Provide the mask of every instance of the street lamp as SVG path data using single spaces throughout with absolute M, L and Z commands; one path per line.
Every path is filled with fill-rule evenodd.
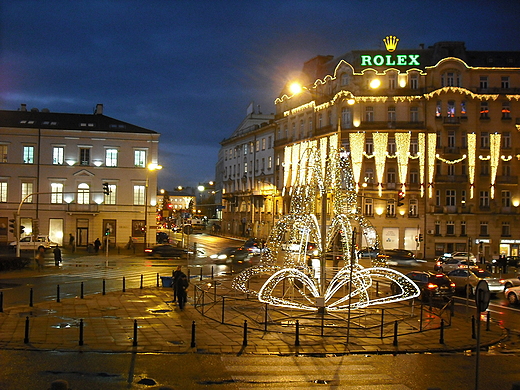
M 146 175 L 145 190 L 145 207 L 144 211 L 145 215 L 144 224 L 144 248 L 145 250 L 148 245 L 147 239 L 148 237 L 148 197 L 149 177 L 149 173 L 155 171 L 162 169 L 162 166 L 157 164 L 158 163 L 150 163 L 147 167 Z

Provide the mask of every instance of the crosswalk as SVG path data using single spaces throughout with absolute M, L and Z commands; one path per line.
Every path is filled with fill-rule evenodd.
M 373 365 L 363 361 L 364 357 L 356 356 L 330 357 L 321 358 L 311 357 L 276 357 L 276 363 L 273 357 L 249 356 L 222 356 L 222 362 L 238 389 L 247 389 L 259 387 L 264 387 L 275 390 L 318 388 L 354 390 L 362 390 L 373 388 L 380 390 L 411 390 L 408 386 L 400 383 L 388 373 L 382 373 Z

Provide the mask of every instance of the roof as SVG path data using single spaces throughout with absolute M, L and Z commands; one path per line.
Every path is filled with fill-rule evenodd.
M 157 132 L 109 117 L 102 114 L 83 114 L 61 113 L 50 112 L 46 110 L 38 111 L 34 109 L 30 111 L 25 111 L 21 110 L 17 111 L 0 110 L 0 127 L 19 128 L 67 130 L 98 131 L 120 133 L 134 133 L 157 134 Z

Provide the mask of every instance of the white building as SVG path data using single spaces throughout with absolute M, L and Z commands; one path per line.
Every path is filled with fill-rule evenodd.
M 159 133 L 103 115 L 103 106 L 98 104 L 93 114 L 53 113 L 46 109 L 40 111 L 36 109 L 28 111 L 24 105 L 17 111 L 0 111 L 0 242 L 10 242 L 15 238 L 8 228 L 9 220 L 14 218 L 14 214 L 20 206 L 21 225 L 26 226 L 25 235 L 37 231 L 41 234 L 49 234 L 53 240 L 61 244 L 68 244 L 70 235 L 75 236 L 76 246 L 85 246 L 108 233 L 111 246 L 126 244 L 131 236 L 135 242 L 155 242 L 155 229 L 149 230 L 147 239 L 145 225 L 155 228 L 155 215 L 157 172 L 152 168 L 157 167 Z M 109 194 L 104 194 L 103 183 L 108 184 Z

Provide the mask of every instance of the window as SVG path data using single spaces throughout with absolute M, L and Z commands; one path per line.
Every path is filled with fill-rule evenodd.
M 418 89 L 419 87 L 419 82 L 418 74 L 411 74 L 410 77 L 410 88 L 413 89 Z
M 31 182 L 23 182 L 21 183 L 22 187 L 22 199 L 23 199 L 27 196 L 33 193 L 33 183 Z M 25 203 L 31 203 L 33 202 L 33 198 L 34 197 L 30 196 L 25 200 Z
M 373 139 L 369 138 L 368 137 L 365 141 L 365 153 L 369 155 L 372 155 L 373 153 Z
M 418 200 L 416 199 L 410 199 L 409 204 L 409 216 L 416 217 L 414 216 L 418 216 Z
M 489 235 L 488 230 L 488 222 L 486 221 L 481 221 L 480 224 L 480 233 L 479 231 L 480 236 L 487 236 Z
M 412 138 L 410 142 L 410 152 L 412 156 L 416 156 L 418 152 L 418 139 L 416 138 Z
M 418 107 L 411 107 L 410 110 L 410 122 L 415 122 L 413 123 L 419 122 L 419 116 Z
M 394 168 L 389 168 L 387 172 L 387 183 L 390 183 L 395 184 L 396 182 L 396 173 Z
M 322 128 L 323 120 L 323 116 L 324 115 L 320 114 L 318 116 L 318 128 Z
M 387 216 L 395 216 L 395 200 L 392 199 L 387 201 Z
M 90 202 L 90 196 L 89 185 L 85 183 L 82 183 L 78 185 L 77 203 L 80 204 L 89 204 Z
M 454 221 L 447 221 L 446 224 L 446 235 L 454 235 L 455 233 L 455 225 Z
M 435 221 L 434 229 L 434 233 L 437 237 L 438 236 L 441 234 L 441 228 L 440 221 Z
M 365 110 L 365 118 L 367 122 L 373 122 L 374 120 L 374 110 L 372 106 L 367 106 Z
M 117 186 L 114 184 L 110 184 L 108 185 L 109 193 L 107 196 L 105 193 L 104 198 L 104 203 L 107 204 L 116 204 L 116 202 Z
M 466 102 L 464 101 L 462 101 L 460 105 L 460 113 L 462 117 L 465 117 L 467 115 L 466 106 Z
M 57 165 L 63 165 L 64 161 L 64 147 L 62 146 L 54 146 L 53 149 L 53 155 L 52 164 Z
M 0 182 L 0 202 L 3 203 L 7 202 L 7 196 L 8 192 L 7 182 Z
M 483 89 L 487 89 L 488 87 L 488 77 L 486 76 L 480 76 L 480 88 Z
M 373 169 L 369 168 L 367 168 L 365 172 L 365 182 L 369 183 L 373 183 L 374 181 L 374 174 Z
M 389 122 L 395 122 L 396 120 L 396 112 L 395 107 L 388 107 L 387 114 L 388 123 Z
M 0 163 L 7 163 L 8 149 L 8 145 L 0 144 Z
M 447 72 L 443 74 L 442 73 L 441 80 L 442 87 L 450 86 L 455 87 L 460 87 L 460 76 L 458 73 L 452 72 Z
M 262 150 L 265 150 L 266 148 L 266 138 L 262 138 Z M 303 133 L 303 120 L 302 122 L 302 135 Z
M 90 148 L 80 148 L 80 165 L 90 165 Z
M 413 184 L 417 184 L 419 180 L 419 174 L 417 170 L 413 169 L 410 172 L 410 183 Z
M 502 76 L 501 79 L 501 88 L 506 89 L 510 88 L 509 76 Z
M 364 215 L 369 216 L 373 216 L 373 199 L 371 198 L 365 198 L 364 205 Z
M 255 148 L 256 152 L 259 152 L 260 150 L 260 141 L 258 140 L 256 140 L 256 143 Z M 293 137 L 295 137 L 295 125 L 293 122 Z
M 393 72 L 388 75 L 388 88 L 391 89 L 391 90 L 396 89 L 396 74 Z
M 461 228 L 460 232 L 461 236 L 466 236 L 467 234 L 467 228 L 466 221 L 461 221 L 460 224 L 460 230 Z
M 272 156 L 269 156 L 268 159 L 268 170 L 271 170 L 272 168 Z
M 502 148 L 505 149 L 511 149 L 511 133 L 509 132 L 503 132 L 502 135 Z
M 450 148 L 454 148 L 456 144 L 456 140 L 455 133 L 454 131 L 449 131 L 447 140 L 448 142 L 447 146 Z
M 455 117 L 455 101 L 451 100 L 449 100 L 447 104 L 447 117 Z
M 271 149 L 272 147 L 272 136 L 269 136 L 268 139 L 268 149 Z M 310 130 L 312 130 L 312 120 L 310 120 Z
M 442 117 L 442 101 L 437 101 L 436 103 L 436 107 L 435 116 L 438 117 Z
M 55 204 L 59 204 L 63 203 L 63 183 L 51 183 L 51 203 Z
M 489 192 L 487 191 L 480 191 L 479 196 L 479 206 L 482 207 L 486 208 L 489 207 Z
M 440 206 L 441 204 L 441 195 L 440 190 L 436 190 L 435 195 L 435 204 L 436 206 Z
M 248 172 L 248 165 L 247 161 L 245 162 L 244 163 L 244 174 L 247 174 Z
M 341 76 L 341 86 L 345 86 L 349 84 L 350 80 L 349 74 L 347 73 L 342 73 Z
M 450 176 L 454 176 L 455 174 L 455 165 L 453 164 L 448 164 L 447 167 L 447 175 Z
M 489 176 L 490 169 L 490 165 L 489 160 L 482 160 L 480 163 L 480 175 L 485 176 Z
M 511 236 L 511 233 L 510 222 L 505 221 L 501 223 L 503 224 L 502 225 L 501 236 L 507 237 Z
M 146 166 L 146 151 L 144 150 L 135 150 L 134 153 L 134 165 L 137 167 L 145 168 Z
M 511 176 L 511 167 L 508 162 L 503 162 L 502 165 L 502 176 L 506 176 L 507 177 Z
M 134 185 L 133 190 L 133 201 L 134 205 L 145 205 L 145 186 L 143 185 Z
M 395 139 L 393 138 L 389 138 L 388 141 L 388 154 L 391 156 L 395 156 L 396 154 L 396 146 Z
M 455 206 L 456 204 L 456 191 L 454 190 L 446 190 L 446 206 Z
M 106 149 L 105 154 L 105 165 L 108 167 L 117 167 L 118 161 L 118 151 L 119 150 L 115 149 L 110 148 L 112 149 Z
M 24 146 L 23 149 L 23 160 L 24 164 L 34 164 L 34 146 Z
M 480 139 L 480 143 L 481 149 L 489 149 L 489 133 L 487 132 L 481 132 Z
M 488 119 L 489 117 L 489 108 L 488 103 L 487 101 L 483 101 L 481 102 L 480 113 L 480 118 L 483 119 Z
M 509 119 L 511 118 L 510 103 L 508 102 L 503 102 L 502 105 L 502 119 Z
M 506 208 L 510 208 L 511 206 L 511 192 L 506 190 L 505 190 L 501 192 L 502 203 L 502 207 Z
M 352 127 L 352 123 L 351 110 L 349 107 L 344 107 L 343 109 L 342 107 L 342 112 L 341 116 L 342 120 L 342 128 L 347 129 Z

